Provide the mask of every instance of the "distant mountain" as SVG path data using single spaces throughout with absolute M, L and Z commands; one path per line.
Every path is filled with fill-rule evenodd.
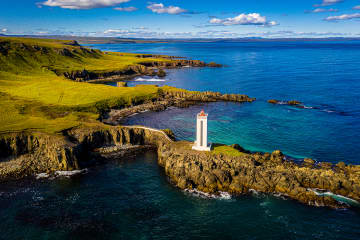
M 128 43 L 164 43 L 187 42 L 195 42 L 199 43 L 204 42 L 210 43 L 211 42 L 277 42 L 281 41 L 284 42 L 307 41 L 345 41 L 343 40 L 352 41 L 360 41 L 360 37 L 353 38 L 339 37 L 317 38 L 269 38 L 255 37 L 233 38 L 190 38 L 192 39 L 185 38 L 159 39 L 153 38 L 149 39 L 139 38 L 132 38 L 110 37 L 90 37 L 74 36 L 52 35 L 44 36 L 46 35 L 16 35 L 16 37 L 39 38 L 55 39 L 64 40 L 75 40 L 81 44 L 105 44 Z M 6 35 L 0 34 L 2 36 L 12 36 L 10 35 Z

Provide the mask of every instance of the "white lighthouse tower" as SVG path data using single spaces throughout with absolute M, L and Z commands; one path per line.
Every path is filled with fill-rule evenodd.
M 200 151 L 210 151 L 211 147 L 212 146 L 208 145 L 207 132 L 208 131 L 207 124 L 207 118 L 208 114 L 205 113 L 203 109 L 201 112 L 197 114 L 197 122 L 196 127 L 197 125 L 196 134 L 196 140 L 192 148 L 192 149 Z

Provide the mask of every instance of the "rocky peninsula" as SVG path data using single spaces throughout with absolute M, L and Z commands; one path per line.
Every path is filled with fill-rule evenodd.
M 317 163 L 309 158 L 299 163 L 289 160 L 278 150 L 271 153 L 251 153 L 238 147 L 234 148 L 230 146 L 232 154 L 226 152 L 199 152 L 191 149 L 192 143 L 184 141 L 174 141 L 168 137 L 169 131 L 164 131 L 138 126 L 127 127 L 98 125 L 70 129 L 64 132 L 62 136 L 55 137 L 42 134 L 19 133 L 1 136 L 0 143 L 1 150 L 0 176 L 1 180 L 16 179 L 37 173 L 53 173 L 57 171 L 83 169 L 105 161 L 151 149 L 157 150 L 159 165 L 163 167 L 171 182 L 181 189 L 196 189 L 203 192 L 217 194 L 220 190 L 236 195 L 247 194 L 252 191 L 277 194 L 287 197 L 312 206 L 326 206 L 336 208 L 343 208 L 348 206 L 337 201 L 330 196 L 320 195 L 316 191 L 329 192 L 355 200 L 360 202 L 360 166 L 341 163 L 334 165 L 330 163 Z

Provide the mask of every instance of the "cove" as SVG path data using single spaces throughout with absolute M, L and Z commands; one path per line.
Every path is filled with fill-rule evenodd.
M 355 239 L 359 236 L 360 222 L 359 213 L 355 210 L 333 210 L 326 208 L 309 207 L 296 202 L 269 195 L 256 194 L 232 198 L 228 200 L 201 198 L 179 190 L 169 183 L 161 168 L 157 164 L 157 154 L 151 151 L 126 160 L 119 159 L 105 165 L 89 169 L 88 173 L 70 178 L 59 178 L 39 181 L 23 180 L 10 184 L 2 185 L 0 189 L 1 219 L 0 229 L 5 238 L 50 239 L 107 239 L 163 239 L 167 238 L 178 239 L 255 239 L 269 238 L 286 239 Z

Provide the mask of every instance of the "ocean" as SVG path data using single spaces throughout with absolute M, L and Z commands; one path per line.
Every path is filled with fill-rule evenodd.
M 224 68 L 186 68 L 169 70 L 165 79 L 140 77 L 128 85 L 145 84 L 168 85 L 193 90 L 206 90 L 245 94 L 258 99 L 252 103 L 212 103 L 183 108 L 172 108 L 162 112 L 138 114 L 126 120 L 123 124 L 139 124 L 152 127 L 173 129 L 178 139 L 193 141 L 195 132 L 195 114 L 202 109 L 209 113 L 209 140 L 215 143 L 238 144 L 251 151 L 269 152 L 278 149 L 290 157 L 297 159 L 308 157 L 318 161 L 337 162 L 342 161 L 349 164 L 360 164 L 360 66 L 360 42 L 303 42 L 297 42 L 192 43 L 116 44 L 92 45 L 92 47 L 107 51 L 165 54 L 225 64 Z M 0 239 L 206 239 L 360 239 L 360 210 L 356 208 L 341 210 L 307 206 L 282 197 L 254 192 L 246 196 L 235 197 L 224 194 L 220 197 L 208 196 L 195 192 L 185 192 L 176 188 L 169 182 L 162 169 L 156 163 L 156 153 L 150 151 L 129 160 L 118 159 L 101 166 L 88 169 L 87 173 L 70 178 L 45 179 L 41 180 L 27 179 L 0 186 Z M 273 99 L 286 100 L 296 99 L 303 102 L 306 108 L 269 104 L 266 100 Z

